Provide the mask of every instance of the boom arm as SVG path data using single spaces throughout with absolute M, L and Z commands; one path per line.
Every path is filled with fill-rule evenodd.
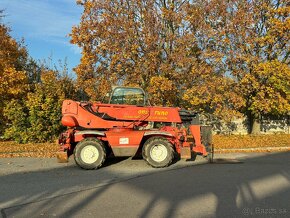
M 179 115 L 179 108 L 163 107 L 157 107 L 147 106 L 142 107 L 130 105 L 107 104 L 95 103 L 94 104 L 77 102 L 70 100 L 64 100 L 62 107 L 62 112 L 63 116 L 62 120 L 62 124 L 66 126 L 72 127 L 76 127 L 78 126 L 86 128 L 100 129 L 118 127 L 128 127 L 133 128 L 134 125 L 144 125 L 144 123 L 153 122 L 168 122 L 181 123 L 181 119 Z

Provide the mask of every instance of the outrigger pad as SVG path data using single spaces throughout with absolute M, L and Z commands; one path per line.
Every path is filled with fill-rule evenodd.
M 180 155 L 182 159 L 191 159 L 192 158 L 191 154 L 191 150 L 190 147 L 181 147 L 180 150 Z
M 68 156 L 66 151 L 58 151 L 60 152 L 56 152 L 56 156 L 59 163 L 67 163 L 68 161 Z

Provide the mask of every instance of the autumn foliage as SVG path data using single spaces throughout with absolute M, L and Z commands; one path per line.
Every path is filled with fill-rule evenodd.
M 23 69 L 23 63 L 27 58 L 27 54 L 26 49 L 9 35 L 9 28 L 4 25 L 0 23 L 0 97 L 1 95 L 0 102 L 0 132 L 4 130 L 5 118 L 3 115 L 3 109 L 5 106 L 5 102 L 15 98 L 21 98 L 25 93 L 27 89 L 27 77 Z
M 62 101 L 66 98 L 74 98 L 74 94 L 76 93 L 72 79 L 67 76 L 66 72 L 62 72 L 58 70 L 52 70 L 48 68 L 43 64 L 38 63 L 30 58 L 25 47 L 22 42 L 18 42 L 10 36 L 10 31 L 8 27 L 1 23 L 0 28 L 0 117 L 0 135 L 2 139 L 12 139 L 18 142 L 39 142 L 54 141 L 59 133 L 62 129 L 60 122 L 61 114 L 61 107 Z
M 226 121 L 241 116 L 247 116 L 252 126 L 252 132 L 259 132 L 259 121 L 263 115 L 290 115 L 290 6 L 288 0 L 227 0 L 196 0 L 192 1 L 180 0 L 97 0 L 76 0 L 77 4 L 84 9 L 79 25 L 73 26 L 70 36 L 72 43 L 78 45 L 82 52 L 80 63 L 75 69 L 76 82 L 59 70 L 51 69 L 32 60 L 22 42 L 18 42 L 10 36 L 8 27 L 1 23 L 0 30 L 0 134 L 7 138 L 24 142 L 52 140 L 62 128 L 59 123 L 61 103 L 64 98 L 77 99 L 77 91 L 83 99 L 101 100 L 112 85 L 123 85 L 140 86 L 148 93 L 152 105 L 176 106 L 202 113 L 208 113 Z
M 289 61 L 290 9 L 289 2 L 285 0 L 278 1 L 270 0 L 261 1 L 255 0 L 232 0 L 228 1 L 214 0 L 207 1 L 199 0 L 194 1 L 174 0 L 146 0 L 118 1 L 106 0 L 98 1 L 90 0 L 76 2 L 85 8 L 79 25 L 72 28 L 71 42 L 78 45 L 82 50 L 82 60 L 75 70 L 78 76 L 79 87 L 93 100 L 100 98 L 106 91 L 110 84 L 137 84 L 150 93 L 152 104 L 180 106 L 202 112 L 210 113 L 229 121 L 234 117 L 242 115 L 248 116 L 253 124 L 257 123 L 261 115 L 274 114 L 282 115 L 289 113 L 289 105 L 290 74 Z

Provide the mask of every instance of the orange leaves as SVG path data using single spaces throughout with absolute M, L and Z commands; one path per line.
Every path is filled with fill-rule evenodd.
M 47 141 L 54 140 L 62 127 L 60 123 L 61 111 L 61 102 L 66 98 L 74 98 L 76 93 L 73 81 L 66 74 L 66 66 L 64 64 L 62 74 L 56 70 L 49 70 L 46 66 L 41 66 L 28 56 L 26 49 L 23 45 L 23 42 L 18 42 L 9 35 L 10 29 L 3 24 L 0 24 L 0 134 L 1 138 L 12 139 L 19 142 L 36 141 Z
M 227 121 L 231 120 L 235 117 L 239 117 L 241 114 L 237 111 L 244 106 L 244 101 L 240 96 L 236 94 L 236 90 L 234 81 L 229 78 L 218 76 L 220 75 L 213 75 L 210 71 L 208 75 L 205 74 L 200 77 L 198 81 L 194 81 L 198 84 L 194 84 L 190 89 L 188 89 L 184 92 L 183 99 L 189 103 L 194 110 L 202 112 L 209 112 Z
M 150 78 L 150 83 L 147 90 L 148 90 L 148 94 L 150 95 L 150 100 L 151 104 L 155 105 L 172 106 L 174 103 L 176 99 L 177 90 L 173 82 L 166 78 L 161 76 L 154 76 Z
M 245 103 L 243 98 L 240 96 L 238 94 L 237 84 L 235 80 L 227 76 L 221 75 L 223 74 L 214 73 L 214 69 L 208 66 L 197 65 L 192 71 L 190 75 L 192 76 L 192 86 L 184 92 L 183 99 L 188 102 L 195 110 L 210 113 L 215 115 L 228 121 L 232 119 L 241 115 L 238 111 L 243 107 Z
M 26 49 L 9 35 L 9 28 L 2 24 L 0 24 L 0 97 L 1 95 L 0 107 L 4 100 L 8 100 L 13 97 L 19 97 L 28 90 L 26 73 L 23 69 L 24 67 L 22 62 L 26 60 L 27 56 Z
M 214 114 L 227 120 L 242 113 L 247 114 L 254 111 L 261 113 L 284 113 L 287 109 L 289 100 L 285 73 L 289 73 L 282 63 L 289 64 L 289 8 L 286 0 L 276 1 L 249 1 L 245 0 L 237 1 L 232 0 L 228 1 L 215 0 L 207 1 L 200 0 L 194 1 L 158 1 L 154 0 L 144 1 L 133 0 L 124 2 L 109 0 L 99 1 L 87 0 L 83 6 L 85 10 L 79 25 L 72 30 L 72 42 L 79 45 L 83 51 L 81 62 L 76 69 L 79 87 L 83 90 L 93 99 L 101 99 L 104 92 L 112 84 L 124 85 L 131 84 L 138 85 L 148 91 L 154 104 L 182 106 Z M 269 65 L 262 66 L 262 62 Z M 279 72 L 284 72 L 282 77 Z M 277 64 L 274 60 L 279 60 Z
M 25 61 L 27 57 L 27 53 L 26 48 L 22 45 L 23 41 L 19 43 L 9 35 L 10 29 L 6 26 L 4 24 L 0 24 L 0 73 L 5 69 L 3 68 L 15 67 L 17 71 L 18 70 L 22 69 L 21 68 L 22 61 Z
M 252 73 L 244 76 L 240 83 L 241 92 L 248 97 L 251 104 L 249 108 L 253 113 L 278 114 L 285 114 L 290 111 L 290 69 L 288 65 L 281 62 L 277 60 L 267 62 L 258 64 L 254 66 Z
M 9 68 L 4 68 L 4 72 L 0 72 L 0 95 L 5 98 L 3 99 L 8 99 L 12 97 L 19 97 L 24 94 L 28 90 L 27 79 L 26 73 L 23 71 L 17 71 L 15 68 L 11 67 L 7 67 Z
M 0 140 L 0 158 L 15 157 L 45 157 L 49 158 L 51 157 L 55 157 L 55 153 L 59 150 L 59 145 L 55 143 L 56 144 L 48 143 L 37 143 L 31 144 L 33 143 L 27 144 L 19 144 L 14 142 L 8 141 L 1 142 Z
M 264 36 L 260 37 L 259 40 L 260 44 L 264 47 L 268 47 L 267 52 L 271 54 L 273 53 L 277 56 L 282 56 L 286 54 L 284 52 L 288 53 L 284 49 L 284 48 L 289 51 L 289 44 L 290 36 L 289 38 L 290 26 L 290 7 L 286 5 L 284 5 L 282 0 L 282 3 L 277 7 L 269 7 L 268 5 L 268 13 L 267 18 L 265 24 L 266 27 L 267 25 L 267 32 L 265 32 Z M 283 56 L 286 58 L 284 61 L 289 61 L 288 57 Z
M 189 68 L 190 62 L 190 58 L 188 54 L 184 54 L 184 51 L 188 51 L 192 45 L 185 44 L 194 38 L 180 32 L 176 29 L 181 26 L 185 12 L 185 8 L 180 1 L 157 2 L 152 0 L 142 2 L 135 0 L 126 2 L 106 0 L 101 3 L 93 3 L 94 1 L 89 0 L 83 5 L 85 9 L 80 24 L 71 31 L 72 43 L 77 44 L 83 48 L 83 56 L 80 64 L 76 69 L 78 77 L 78 85 L 92 97 L 94 87 L 101 88 L 100 84 L 98 84 L 99 78 L 104 78 L 109 79 L 109 83 L 115 84 L 117 81 L 122 84 L 138 84 L 146 89 L 150 86 L 150 81 L 152 76 L 161 75 L 168 79 L 177 80 L 180 71 L 179 68 Z M 96 82 L 95 86 L 85 85 L 87 79 Z M 110 80 L 111 75 L 115 75 L 114 80 Z
M 213 142 L 216 150 L 217 149 L 232 149 L 237 148 L 235 149 L 244 148 L 255 148 L 263 150 L 263 148 L 276 147 L 288 147 L 288 151 L 289 149 L 290 143 L 290 139 L 289 134 L 278 134 L 276 135 L 262 135 L 258 136 L 240 135 L 229 135 L 231 136 L 215 135 L 213 137 Z
M 48 70 L 45 68 L 41 68 L 38 76 L 40 76 L 40 81 L 32 85 L 27 81 L 26 74 L 22 74 L 24 79 L 22 86 L 18 80 L 22 78 L 17 71 L 14 70 L 10 71 L 16 74 L 12 76 L 10 73 L 10 77 L 4 78 L 6 83 L 13 83 L 10 81 L 16 78 L 17 83 L 10 87 L 16 92 L 18 87 L 21 91 L 21 95 L 17 92 L 10 96 L 9 101 L 4 102 L 5 107 L 2 114 L 5 118 L 5 130 L 3 136 L 6 139 L 12 139 L 21 143 L 34 141 L 42 142 L 54 140 L 59 133 L 62 127 L 60 122 L 61 114 L 61 104 L 64 99 L 73 97 L 74 91 L 73 83 L 69 78 L 64 75 L 59 75 L 59 72 Z M 30 84 L 30 89 L 23 90 L 23 86 L 28 87 Z M 8 75 L 5 70 L 6 75 Z

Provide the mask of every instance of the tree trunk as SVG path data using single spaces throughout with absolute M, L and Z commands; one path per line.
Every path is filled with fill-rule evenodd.
M 260 119 L 256 118 L 254 118 L 252 123 L 251 134 L 255 135 L 259 135 L 261 132 L 260 133 L 261 128 Z
M 249 126 L 248 124 L 248 133 L 250 134 L 257 135 L 261 134 L 261 115 L 259 114 L 254 114 L 250 111 L 249 111 L 245 114 L 247 114 L 248 122 Z

